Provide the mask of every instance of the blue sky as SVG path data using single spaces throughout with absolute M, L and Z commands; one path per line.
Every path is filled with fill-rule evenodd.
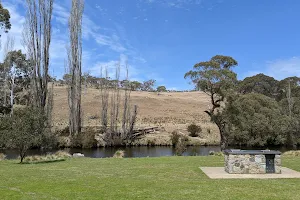
M 259 73 L 264 73 L 279 79 L 289 76 L 300 76 L 300 1 L 295 0 L 171 0 L 86 0 L 83 24 L 83 70 L 94 75 L 99 75 L 101 66 L 108 68 L 111 74 L 117 62 L 121 59 L 123 78 L 125 73 L 125 64 L 128 63 L 130 79 L 141 81 L 151 79 L 157 80 L 157 85 L 164 85 L 169 89 L 191 89 L 189 82 L 183 78 L 184 74 L 191 69 L 196 62 L 208 60 L 216 54 L 229 55 L 236 59 L 240 65 L 235 68 L 239 79 Z M 66 57 L 66 46 L 68 41 L 67 26 L 71 0 L 55 0 L 53 23 L 53 37 L 51 49 L 51 73 L 58 77 L 65 73 L 64 64 Z M 24 4 L 25 0 L 2 0 L 3 5 L 10 10 L 12 19 L 12 29 L 9 34 L 15 36 L 15 49 L 23 49 L 21 41 L 25 13 Z M 2 36 L 3 45 L 6 36 Z

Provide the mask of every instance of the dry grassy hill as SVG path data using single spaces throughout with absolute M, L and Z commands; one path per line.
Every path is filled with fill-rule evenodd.
M 203 130 L 199 138 L 192 138 L 198 143 L 217 144 L 219 141 L 218 130 L 216 126 L 209 121 L 209 119 L 203 111 L 209 106 L 209 99 L 207 95 L 201 92 L 181 92 L 161 93 L 159 94 L 152 92 L 133 91 L 135 92 L 131 92 L 131 103 L 138 105 L 138 117 L 137 126 L 145 127 L 154 126 L 158 126 L 162 127 L 164 131 L 151 136 L 155 139 L 159 136 L 161 140 L 167 139 L 165 137 L 170 134 L 173 130 L 177 129 L 184 133 L 187 133 L 186 129 L 188 124 L 193 123 L 200 124 Z M 100 125 L 100 118 L 101 100 L 100 91 L 96 89 L 90 88 L 83 92 L 82 101 L 83 106 L 84 126 L 93 126 Z M 67 91 L 66 87 L 56 86 L 54 88 L 54 98 L 53 123 L 60 129 L 66 127 L 68 123 L 68 114 Z

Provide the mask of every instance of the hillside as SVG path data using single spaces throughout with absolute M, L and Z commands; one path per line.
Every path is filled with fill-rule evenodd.
M 155 137 L 162 136 L 170 133 L 174 130 L 177 129 L 186 134 L 186 129 L 187 125 L 194 122 L 201 125 L 203 131 L 199 139 L 203 143 L 211 144 L 214 143 L 218 143 L 219 139 L 217 127 L 209 121 L 209 119 L 203 111 L 209 106 L 209 99 L 207 95 L 201 92 L 180 92 L 162 93 L 158 94 L 154 92 L 133 91 L 131 94 L 132 105 L 138 105 L 138 117 L 137 126 L 142 127 L 157 126 L 162 127 L 164 131 L 157 133 Z M 101 100 L 100 91 L 96 89 L 90 88 L 83 92 L 82 98 L 84 122 L 83 126 L 93 126 L 100 125 L 100 118 Z M 53 121 L 56 127 L 60 129 L 66 127 L 68 123 L 68 114 L 67 91 L 66 87 L 58 86 L 54 86 L 54 98 Z

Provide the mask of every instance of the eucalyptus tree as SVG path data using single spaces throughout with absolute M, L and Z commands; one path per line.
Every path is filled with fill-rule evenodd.
M 11 29 L 10 16 L 10 14 L 8 10 L 4 8 L 1 2 L 0 3 L 0 29 L 4 31 L 6 33 Z M 1 38 L 1 33 L 0 36 Z
M 208 61 L 200 62 L 195 64 L 193 69 L 185 74 L 185 78 L 190 78 L 195 87 L 199 89 L 208 95 L 209 95 L 210 99 L 211 106 L 205 111 L 209 116 L 212 122 L 214 122 L 218 127 L 221 139 L 220 144 L 222 149 L 226 148 L 228 144 L 228 133 L 226 130 L 226 121 L 222 113 L 225 104 L 224 103 L 226 98 L 233 90 L 237 82 L 237 75 L 231 70 L 233 67 L 238 65 L 237 61 L 230 56 L 216 55 Z

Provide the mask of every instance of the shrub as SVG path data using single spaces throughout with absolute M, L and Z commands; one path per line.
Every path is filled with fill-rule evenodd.
M 5 123 L 0 123 L 0 135 L 2 135 L 1 140 L 2 142 L 5 141 L 5 147 L 10 148 L 17 148 L 19 152 L 21 163 L 26 155 L 28 149 L 35 147 L 40 146 L 43 134 L 44 129 L 45 127 L 46 117 L 41 110 L 30 107 L 23 108 L 17 109 L 14 113 L 12 117 L 8 116 L 1 118 L 0 121 Z
M 125 151 L 123 150 L 117 150 L 113 156 L 115 158 L 124 158 L 125 154 Z
M 180 156 L 186 151 L 187 147 L 188 137 L 180 133 L 176 130 L 171 133 L 172 134 L 171 137 L 172 143 L 174 147 L 175 145 L 175 154 L 179 156 Z
M 176 130 L 171 133 L 171 137 L 172 145 L 175 146 L 176 146 L 177 142 L 178 143 L 181 133 L 180 135 L 179 131 Z
M 187 128 L 188 132 L 191 134 L 188 134 L 192 137 L 198 137 L 199 135 L 200 132 L 201 134 L 202 129 L 201 127 L 195 124 L 190 124 Z
M 66 151 L 59 150 L 61 151 L 57 151 L 54 155 L 60 158 L 70 158 L 73 156 L 71 154 Z
M 46 149 L 57 148 L 59 143 L 59 141 L 57 135 L 52 132 L 50 131 L 52 130 L 47 130 L 49 131 L 45 131 L 43 135 L 42 134 L 41 147 Z
M 28 156 L 24 158 L 24 162 L 27 163 L 39 163 L 48 162 L 63 161 L 67 159 L 72 157 L 68 152 L 64 151 L 57 151 L 57 152 L 53 154 L 49 154 L 42 156 L 36 155 L 32 156 Z
M 6 157 L 6 155 L 2 153 L 0 153 L 0 161 L 5 159 Z
M 97 140 L 95 138 L 95 131 L 89 129 L 84 132 L 80 133 L 72 138 L 72 146 L 75 147 L 84 148 L 88 148 L 97 147 Z

